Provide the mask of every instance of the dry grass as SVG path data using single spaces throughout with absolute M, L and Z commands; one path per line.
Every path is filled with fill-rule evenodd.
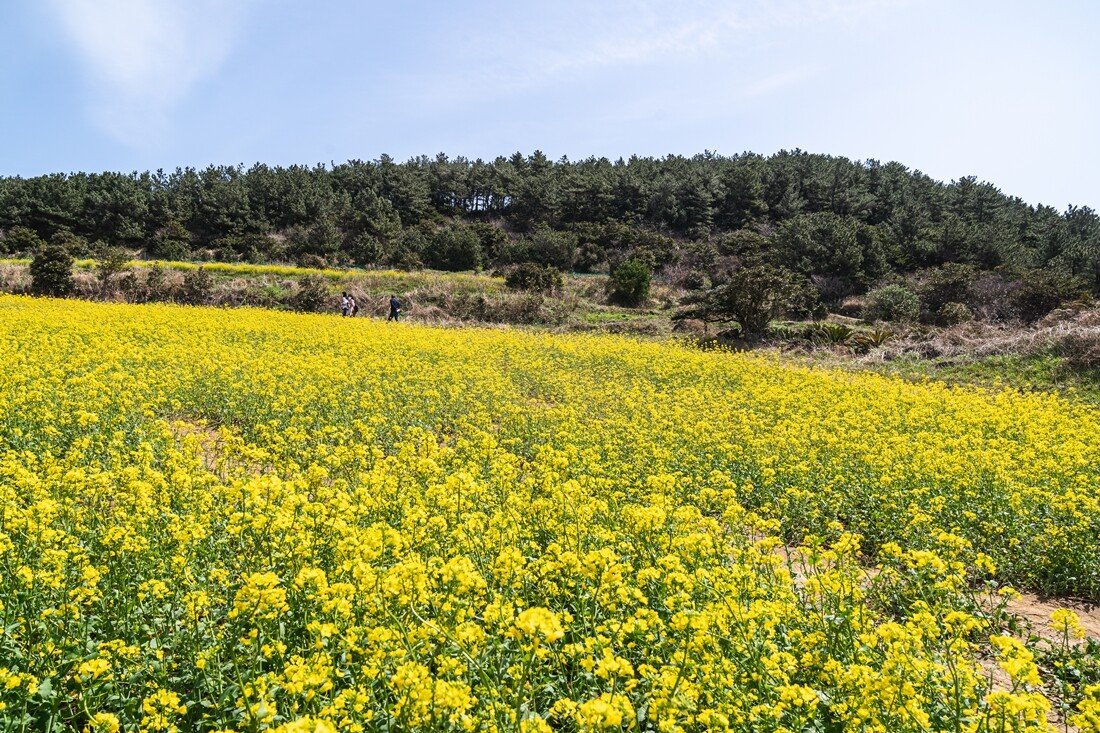
M 1005 355 L 1032 355 L 1053 353 L 1066 358 L 1068 364 L 1082 368 L 1092 368 L 1100 366 L 1100 309 L 1080 310 L 1057 310 L 1033 326 L 988 323 L 976 321 L 942 329 L 914 330 L 892 340 L 863 358 L 867 360 L 890 360 L 914 356 L 922 358 L 976 358 Z

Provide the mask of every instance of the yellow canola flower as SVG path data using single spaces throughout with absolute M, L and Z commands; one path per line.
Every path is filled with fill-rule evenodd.
M 93 715 L 87 725 L 84 729 L 85 733 L 118 733 L 121 729 L 121 723 L 117 716 L 111 713 L 101 712 Z
M 560 616 L 546 608 L 534 607 L 523 611 L 515 618 L 513 635 L 537 643 L 541 642 L 552 643 L 561 639 L 565 633 Z
M 1069 638 L 1080 639 L 1085 637 L 1086 633 L 1084 628 L 1081 624 L 1079 615 L 1075 612 L 1069 609 L 1057 609 L 1051 613 L 1051 622 L 1054 629 L 1064 634 Z

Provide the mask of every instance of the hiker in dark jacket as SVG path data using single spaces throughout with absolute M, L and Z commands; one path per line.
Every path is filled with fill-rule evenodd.
M 390 309 L 388 314 L 387 321 L 391 320 L 396 321 L 399 319 L 401 305 L 395 295 L 391 295 L 389 302 Z

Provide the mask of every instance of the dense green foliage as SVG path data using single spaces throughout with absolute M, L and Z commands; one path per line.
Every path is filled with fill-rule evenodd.
M 530 262 L 525 262 L 514 267 L 506 274 L 505 283 L 508 288 L 515 290 L 524 290 L 538 292 L 550 292 L 560 289 L 563 285 L 563 278 L 561 272 L 555 268 Z
M 65 296 L 71 293 L 74 286 L 72 274 L 73 259 L 71 255 L 61 244 L 51 243 L 42 246 L 36 251 L 29 268 L 32 281 L 31 290 L 36 294 L 54 296 Z
M 805 297 L 804 284 L 789 270 L 766 264 L 740 268 L 731 275 L 728 282 L 710 289 L 688 299 L 688 307 L 677 314 L 676 318 L 694 318 L 709 322 L 733 321 L 738 324 L 742 337 L 753 340 L 763 335 L 771 321 L 789 310 Z
M 642 260 L 635 258 L 630 258 L 618 264 L 611 272 L 609 280 L 609 299 L 618 304 L 629 307 L 635 307 L 643 304 L 648 296 L 651 282 L 651 273 L 649 267 Z
M 821 298 L 830 303 L 870 289 L 878 280 L 950 264 L 979 271 L 1044 269 L 1057 277 L 1073 278 L 1095 292 L 1100 284 L 1100 217 L 1087 207 L 1032 206 L 970 176 L 945 185 L 902 165 L 811 154 L 796 150 L 766 157 L 749 153 L 728 157 L 708 153 L 693 157 L 563 160 L 553 162 L 539 152 L 491 161 L 420 157 L 401 164 L 388 157 L 326 166 L 186 168 L 171 172 L 77 174 L 0 178 L 0 228 L 4 252 L 26 251 L 34 236 L 49 239 L 63 232 L 74 243 L 144 249 L 150 257 L 262 262 L 291 260 L 309 264 L 381 264 L 459 269 L 532 261 L 566 270 L 593 271 L 631 256 L 641 257 L 656 270 L 684 272 L 689 287 L 715 281 L 744 262 L 780 264 L 813 281 Z
M 891 284 L 871 291 L 867 297 L 867 302 L 862 314 L 866 320 L 875 321 L 911 322 L 918 319 L 920 311 L 920 300 L 912 291 L 898 284 Z M 960 303 L 952 303 L 947 305 L 960 306 Z

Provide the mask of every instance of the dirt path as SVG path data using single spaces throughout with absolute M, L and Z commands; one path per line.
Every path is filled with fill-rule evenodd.
M 1043 598 L 1033 594 L 1023 594 L 1021 598 L 1010 602 L 1007 607 L 1009 611 L 1028 620 L 1031 624 L 1035 633 L 1045 639 L 1054 643 L 1061 643 L 1062 633 L 1054 629 L 1051 623 L 1051 614 L 1057 609 L 1069 609 L 1077 613 L 1087 638 L 1100 639 L 1100 608 L 1097 604 L 1073 599 Z

